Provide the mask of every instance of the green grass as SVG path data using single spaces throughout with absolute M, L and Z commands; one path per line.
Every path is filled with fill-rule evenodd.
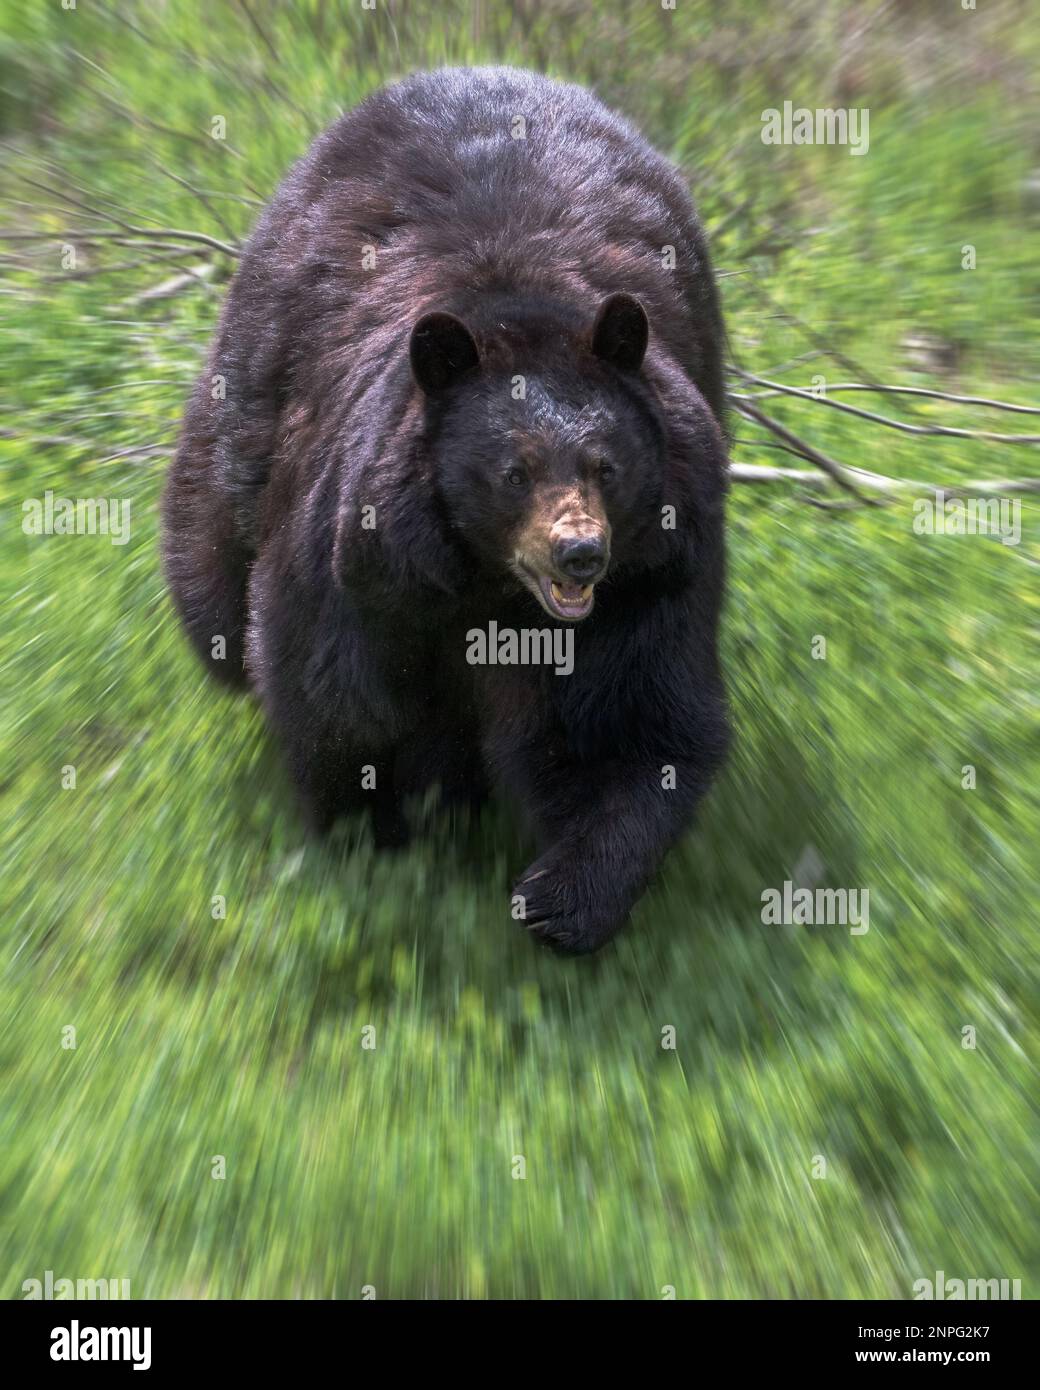
M 127 298 L 171 271 L 69 281 L 50 242 L 6 277 L 0 555 L 4 587 L 2 714 L 4 971 L 0 991 L 0 1294 L 17 1298 L 27 1277 L 130 1277 L 135 1297 L 301 1296 L 590 1297 L 908 1297 L 918 1277 L 1009 1277 L 1037 1293 L 1037 1135 L 1038 551 L 1035 504 L 1023 506 L 1023 542 L 913 535 L 909 503 L 853 512 L 818 511 L 787 487 L 732 489 L 725 652 L 739 741 L 726 774 L 622 938 L 599 957 L 568 962 L 536 952 L 509 919 L 507 891 L 524 851 L 507 806 L 465 834 L 424 808 L 427 835 L 400 857 L 376 856 L 363 826 L 346 823 L 323 845 L 306 839 L 258 711 L 204 683 L 174 622 L 158 565 L 156 508 L 168 457 L 118 451 L 169 442 L 218 311 L 221 283 L 144 311 Z M 250 6 L 286 60 L 277 66 L 237 6 L 202 13 L 179 1 L 133 14 L 137 31 L 83 0 L 76 14 L 34 7 L 0 55 L 0 111 L 12 160 L 0 183 L 10 227 L 60 228 L 57 200 L 19 177 L 100 191 L 163 225 L 226 232 L 160 165 L 210 191 L 264 197 L 316 128 L 387 76 L 439 61 L 510 58 L 595 83 L 688 168 L 712 226 L 736 357 L 764 375 L 809 348 L 756 285 L 879 378 L 1038 403 L 1026 118 L 1009 119 L 1038 46 L 1014 5 L 998 6 L 964 42 L 924 5 L 907 7 L 955 77 L 978 62 L 987 80 L 922 86 L 898 30 L 868 36 L 856 105 L 871 105 L 871 153 L 762 147 L 758 113 L 784 100 L 836 105 L 827 80 L 849 5 L 814 6 L 816 45 L 772 7 L 716 6 L 605 6 L 593 25 L 564 4 L 517 10 L 447 4 L 363 17 L 358 7 Z M 781 402 L 775 414 L 847 464 L 936 481 L 1037 473 L 1035 450 L 947 439 L 914 440 L 817 407 Z M 762 926 L 761 892 L 781 884 L 811 845 L 830 884 L 870 890 L 870 930 Z M 131 498 L 132 540 L 22 535 L 22 503 L 50 489 L 63 496 Z M 956 346 L 956 370 L 936 379 L 911 371 L 902 341 L 922 331 Z M 988 415 L 920 401 L 903 417 L 1026 432 L 1037 417 Z M 834 360 L 810 359 L 783 374 L 793 384 L 849 378 Z M 211 197 L 230 235 L 247 231 L 254 207 Z M 784 462 L 784 455 L 742 443 L 742 462 Z M 228 116 L 228 150 L 205 133 L 217 113 Z M 959 269 L 965 242 L 978 246 L 979 270 Z

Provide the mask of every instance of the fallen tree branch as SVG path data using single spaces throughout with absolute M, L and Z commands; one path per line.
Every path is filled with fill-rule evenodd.
M 1003 410 L 1016 413 L 1040 414 L 1040 406 L 1026 406 L 990 398 L 963 395 L 926 388 L 887 384 L 877 385 L 850 383 L 826 384 L 826 395 L 841 392 L 860 392 L 910 395 L 935 399 L 961 404 L 967 404 Z M 744 400 L 758 400 L 772 398 L 785 393 L 785 388 L 778 383 L 772 383 L 773 389 L 740 396 Z M 750 380 L 765 382 L 766 378 L 754 377 L 750 373 L 738 372 Z
M 75 243 L 78 239 L 82 241 L 114 240 L 123 244 L 162 244 L 163 238 L 180 242 L 203 245 L 237 259 L 240 255 L 240 249 L 206 234 L 181 229 L 129 227 L 123 230 L 113 230 L 98 228 L 42 233 L 18 233 L 0 232 L 0 241 L 24 242 L 31 241 L 43 241 Z
M 155 265 L 179 265 L 188 257 L 202 253 L 179 247 L 134 260 L 95 266 L 83 270 L 48 273 L 38 277 L 46 283 L 87 280 L 103 276 L 125 273 L 132 270 Z M 213 263 L 206 261 L 200 268 L 200 273 L 208 267 L 212 271 Z M 189 272 L 185 271 L 189 278 L 194 278 Z
M 739 368 L 734 368 L 735 373 L 745 380 L 770 387 L 775 393 L 811 401 L 845 413 L 913 435 L 950 437 L 1011 444 L 1040 444 L 1040 435 L 1015 435 L 938 425 L 915 425 L 831 399 L 826 395 L 817 395 L 810 391 L 756 376 Z M 731 399 L 738 403 L 738 409 L 747 404 L 750 397 L 731 392 Z
M 835 460 L 817 450 L 772 418 L 746 402 L 736 402 L 736 408 L 739 413 L 759 424 L 786 444 L 795 453 L 815 464 L 846 492 L 860 500 L 867 502 L 871 500 L 862 496 L 849 470 Z
M 730 462 L 727 472 L 730 481 L 754 484 L 783 483 L 791 483 L 813 488 L 826 489 L 829 485 L 826 476 L 818 470 L 803 470 L 767 465 L 757 465 L 734 463 Z
M 34 435 L 0 426 L 0 438 L 28 444 L 41 448 L 72 448 L 85 451 L 96 451 L 99 446 L 98 441 L 87 438 L 65 435 Z M 171 454 L 175 452 L 175 445 L 148 444 L 124 448 L 99 459 L 98 463 L 108 463 L 122 458 Z
M 186 270 L 180 275 L 170 278 L 135 295 L 125 302 L 130 306 L 138 306 L 157 302 L 172 298 L 186 290 L 205 283 L 212 275 L 215 269 L 213 262 L 206 261 L 195 270 Z
M 153 158 L 152 166 L 163 176 L 168 178 L 188 191 L 219 225 L 224 234 L 234 243 L 236 239 L 236 235 L 233 229 L 220 213 L 212 204 L 206 193 L 172 170 L 165 168 L 159 160 Z
M 803 338 L 822 355 L 837 361 L 849 373 L 874 385 L 882 392 L 886 391 L 885 385 L 875 380 L 872 373 L 837 347 L 832 345 L 814 328 L 794 312 L 785 308 L 762 286 L 753 274 L 739 283 L 745 286 L 776 315 L 790 322 Z
M 984 496 L 1040 493 L 1040 478 L 970 480 L 938 484 L 919 480 L 888 478 L 883 475 L 857 473 L 857 479 L 862 485 L 890 495 L 943 493 L 950 496 L 972 494 Z M 818 471 L 793 469 L 764 465 L 732 463 L 727 471 L 731 481 L 752 484 L 789 483 L 816 489 L 827 489 L 829 485 L 826 475 Z

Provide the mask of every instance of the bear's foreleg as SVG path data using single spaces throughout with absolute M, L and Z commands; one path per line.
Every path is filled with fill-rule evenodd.
M 695 806 L 710 780 L 696 760 L 665 761 L 640 757 L 580 765 L 569 762 L 535 768 L 530 784 L 535 821 L 541 828 L 545 851 L 519 878 L 513 889 L 513 913 L 534 936 L 561 950 L 575 954 L 597 950 L 619 930 L 666 853 L 691 820 Z

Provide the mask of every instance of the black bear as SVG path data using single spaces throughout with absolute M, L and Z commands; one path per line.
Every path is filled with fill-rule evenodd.
M 704 235 L 678 173 L 629 126 L 585 90 L 516 69 L 488 68 L 425 72 L 377 92 L 321 135 L 283 181 L 243 253 L 203 375 L 193 393 L 163 502 L 165 568 L 183 624 L 208 668 L 222 680 L 254 687 L 283 746 L 303 807 L 315 827 L 369 806 L 379 844 L 404 840 L 404 795 L 438 782 L 446 796 L 478 803 L 492 784 L 516 801 L 542 848 L 513 890 L 512 915 L 540 939 L 573 953 L 595 950 L 617 931 L 724 758 L 729 731 L 716 642 L 724 571 L 723 520 L 726 467 L 721 317 Z

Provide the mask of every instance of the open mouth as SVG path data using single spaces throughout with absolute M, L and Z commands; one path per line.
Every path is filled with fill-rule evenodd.
M 538 594 L 544 607 L 552 616 L 567 621 L 578 621 L 586 617 L 592 610 L 594 599 L 594 584 L 585 584 L 561 582 L 546 576 L 542 576 L 537 579 Z

